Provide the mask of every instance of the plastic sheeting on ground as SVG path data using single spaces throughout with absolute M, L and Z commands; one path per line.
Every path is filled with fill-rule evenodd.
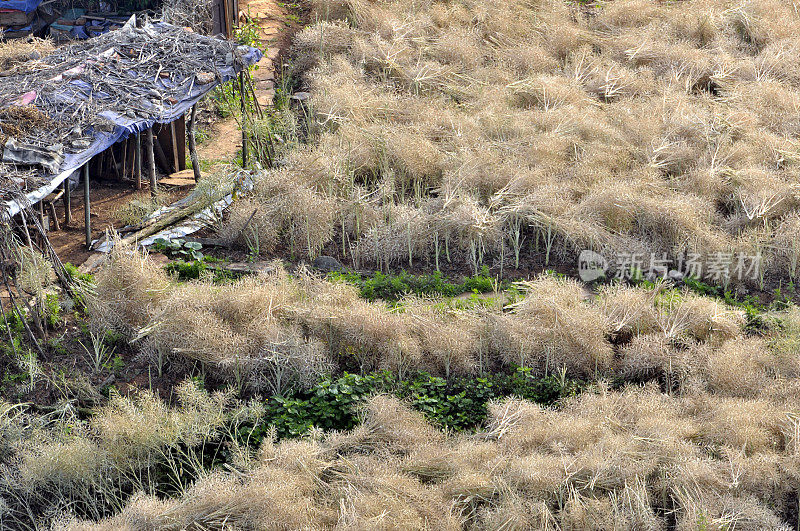
M 222 218 L 223 213 L 233 202 L 236 197 L 251 191 L 254 186 L 254 178 L 243 169 L 237 179 L 238 183 L 234 192 L 230 193 L 193 215 L 172 226 L 168 227 L 157 233 L 136 242 L 137 246 L 146 247 L 151 245 L 161 238 L 169 241 L 187 236 L 215 223 Z M 148 216 L 146 220 L 152 220 L 186 206 L 197 200 L 195 191 L 188 196 L 170 205 L 159 209 Z M 95 243 L 99 240 L 94 240 L 91 247 L 96 251 L 107 253 L 113 248 L 113 241 L 106 240 L 95 247 Z

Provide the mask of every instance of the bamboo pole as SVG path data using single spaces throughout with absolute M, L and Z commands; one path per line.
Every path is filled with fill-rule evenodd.
M 196 123 L 196 104 L 192 106 L 192 107 L 188 124 L 188 138 L 190 157 L 193 169 L 195 181 L 199 181 L 201 175 L 198 156 L 196 149 L 195 127 Z
M 65 225 L 69 225 L 71 222 L 71 193 L 69 179 L 68 177 L 63 183 L 64 193 L 63 199 L 65 212 Z
M 246 96 L 244 76 L 244 72 L 243 71 L 239 73 L 239 83 L 241 104 L 242 122 L 241 129 L 242 127 L 242 162 L 243 168 L 247 168 L 248 164 L 248 143 L 247 124 L 246 101 Z
M 44 202 L 45 201 L 41 200 L 38 203 L 38 212 L 41 226 L 44 228 L 45 226 L 45 217 Z
M 142 176 L 142 152 L 141 133 L 137 133 L 136 136 L 135 159 L 135 186 L 137 190 L 141 190 L 142 186 L 141 180 Z
M 114 152 L 114 148 L 113 146 L 108 149 L 110 155 L 110 159 L 113 171 L 115 176 L 118 181 L 122 180 L 122 175 L 119 170 L 119 169 Z
M 177 137 L 175 125 L 175 121 L 170 122 L 170 137 L 172 149 L 173 159 L 173 172 L 177 172 L 180 171 L 180 165 L 178 147 Z
M 150 189 L 152 198 L 155 199 L 157 195 L 157 184 L 155 163 L 154 144 L 154 137 L 152 127 L 146 131 L 145 144 L 145 153 L 148 157 L 147 164 L 147 169 L 150 185 Z
M 122 178 L 126 179 L 128 175 L 129 165 L 128 161 L 129 145 L 129 138 L 125 138 L 122 150 Z
M 84 205 L 85 231 L 86 247 L 91 249 L 91 230 L 90 207 L 90 187 L 89 180 L 90 182 L 89 163 L 87 162 L 83 168 L 83 179 Z

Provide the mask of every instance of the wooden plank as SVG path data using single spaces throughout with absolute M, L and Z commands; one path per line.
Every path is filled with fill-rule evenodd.
M 237 15 L 234 11 L 234 6 L 232 0 L 225 0 L 226 6 L 227 23 L 228 39 L 233 39 L 235 34 L 236 20 Z
M 212 35 L 218 35 L 223 34 L 223 26 L 222 22 L 223 18 L 222 9 L 222 2 L 225 0 L 212 0 Z
M 36 13 L 35 10 L 29 13 L 26 13 L 22 11 L 14 10 L 0 11 L 0 25 L 5 26 L 27 26 L 32 22 Z
M 186 132 L 187 128 L 186 119 L 185 115 L 181 115 L 174 123 L 175 125 L 178 154 L 178 160 L 179 164 L 178 171 L 186 170 L 187 168 L 186 158 L 187 150 L 187 136 Z
M 182 171 L 171 174 L 167 177 L 163 178 L 159 181 L 159 185 L 175 186 L 180 187 L 193 186 L 197 183 L 194 179 L 192 170 L 182 170 Z
M 177 172 L 180 171 L 180 164 L 178 158 L 178 144 L 175 125 L 175 120 L 169 124 L 170 138 L 170 143 L 173 166 L 173 172 Z
M 166 156 L 167 151 L 171 151 L 171 141 L 169 132 L 169 128 L 157 123 L 152 130 L 154 134 L 154 152 L 156 156 L 157 163 L 165 174 L 173 173 L 172 160 Z
M 166 174 L 173 173 L 180 170 L 180 150 L 181 144 L 185 144 L 185 139 L 181 141 L 180 136 L 180 132 L 176 124 L 175 144 L 173 144 L 172 123 L 170 124 L 158 124 L 155 130 L 157 141 L 156 150 L 157 160 L 159 165 Z M 176 149 L 179 150 L 176 157 Z M 185 137 L 185 127 L 183 130 Z
M 229 3 L 228 0 L 222 0 L 224 17 L 223 18 L 225 22 L 224 25 L 224 33 L 225 37 L 229 39 L 232 38 L 232 33 L 230 23 Z

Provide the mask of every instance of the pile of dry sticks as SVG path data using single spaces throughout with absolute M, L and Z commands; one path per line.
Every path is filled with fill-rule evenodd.
M 112 132 L 120 121 L 130 123 L 162 120 L 172 112 L 172 108 L 202 85 L 207 85 L 221 79 L 220 69 L 242 69 L 242 49 L 232 42 L 202 36 L 168 24 L 145 24 L 141 28 L 131 23 L 121 29 L 92 39 L 61 48 L 51 55 L 21 64 L 0 75 L 0 137 L 5 145 L 10 137 L 16 145 L 29 146 L 31 150 L 60 151 L 67 155 L 85 151 L 97 135 Z M 0 199 L 16 199 L 20 193 L 35 189 L 46 180 L 42 171 L 31 171 L 31 166 L 0 160 Z M 25 117 L 35 113 L 43 118 L 36 123 L 18 124 L 15 116 Z M 15 107 L 30 107 L 28 112 L 10 111 Z M 13 136 L 22 133 L 22 139 Z

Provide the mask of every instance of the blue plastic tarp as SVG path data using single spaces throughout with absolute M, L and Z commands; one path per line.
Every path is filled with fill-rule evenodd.
M 205 85 L 193 85 L 192 89 L 185 97 L 157 119 L 144 120 L 132 118 L 109 111 L 102 112 L 100 116 L 109 120 L 116 125 L 113 133 L 97 132 L 93 143 L 86 151 L 72 155 L 66 155 L 61 170 L 62 172 L 71 168 L 76 169 L 96 155 L 104 151 L 117 142 L 123 140 L 132 134 L 143 132 L 153 127 L 156 123 L 167 124 L 182 116 L 198 101 L 221 82 L 216 82 Z M 255 48 L 249 48 L 243 58 L 246 64 L 251 65 L 259 61 L 263 55 L 261 51 Z M 235 79 L 236 73 L 233 67 L 225 67 L 218 70 L 223 83 Z
M 26 13 L 29 13 L 37 9 L 37 8 L 43 0 L 0 0 L 0 9 L 5 9 L 22 11 Z
M 22 28 L 14 29 L 9 28 L 1 32 L 0 33 L 5 33 L 26 32 L 34 30 L 32 25 L 28 25 L 28 26 Z

